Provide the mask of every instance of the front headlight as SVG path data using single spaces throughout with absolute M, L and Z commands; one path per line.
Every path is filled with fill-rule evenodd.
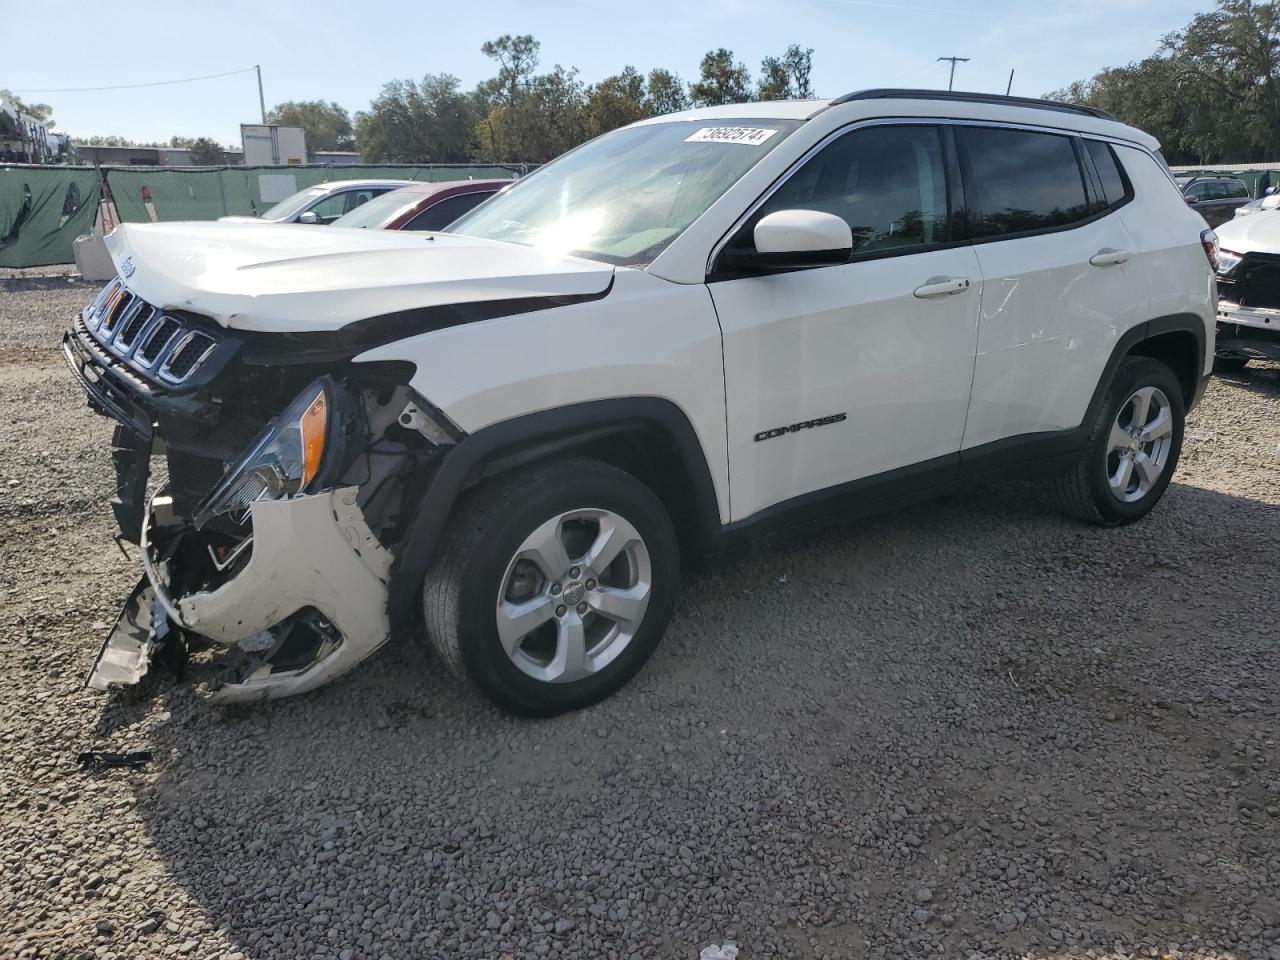
M 251 503 L 260 499 L 280 499 L 307 492 L 320 472 L 329 438 L 333 395 L 332 383 L 327 377 L 308 385 L 290 404 L 283 413 L 269 424 L 196 511 L 194 522 L 198 529 L 214 517 L 227 514 L 239 521 L 246 514 Z
M 1227 276 L 1237 267 L 1243 258 L 1240 254 L 1224 249 L 1220 248 L 1218 256 L 1217 267 L 1216 271 L 1219 276 Z

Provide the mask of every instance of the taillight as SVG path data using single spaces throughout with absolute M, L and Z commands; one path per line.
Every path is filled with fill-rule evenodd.
M 1208 229 L 1201 232 L 1200 237 L 1201 243 L 1212 270 L 1216 273 L 1218 267 L 1219 247 L 1219 242 L 1216 234 L 1212 229 Z

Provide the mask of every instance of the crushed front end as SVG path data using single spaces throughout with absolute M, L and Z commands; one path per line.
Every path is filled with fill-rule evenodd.
M 222 651 L 208 687 L 215 699 L 227 701 L 285 696 L 314 688 L 353 668 L 388 640 L 387 591 L 394 546 L 414 505 L 404 491 L 422 488 L 460 433 L 407 386 L 413 368 L 402 364 L 352 363 L 361 346 L 334 334 L 268 334 L 231 330 L 193 312 L 158 308 L 140 299 L 117 277 L 77 319 L 64 336 L 65 358 L 94 410 L 117 421 L 113 447 L 117 492 L 112 505 L 123 538 L 141 547 L 145 576 L 128 601 L 87 682 L 97 689 L 137 683 L 155 657 L 175 646 L 212 646 Z
M 1218 276 L 1219 300 L 1215 351 L 1218 357 L 1249 360 L 1260 359 L 1280 361 L 1280 254 L 1251 252 L 1241 255 L 1223 249 L 1219 257 Z

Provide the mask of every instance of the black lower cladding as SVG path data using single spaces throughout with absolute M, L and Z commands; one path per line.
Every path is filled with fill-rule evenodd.
M 1280 255 L 1253 252 L 1245 255 L 1237 266 L 1227 275 L 1218 277 L 1220 299 L 1251 307 L 1280 308 Z
M 123 538 L 135 544 L 139 544 L 146 501 L 146 492 L 149 473 L 152 438 L 141 434 L 125 424 L 117 424 L 113 437 L 111 456 L 116 478 L 116 494 L 109 503 Z

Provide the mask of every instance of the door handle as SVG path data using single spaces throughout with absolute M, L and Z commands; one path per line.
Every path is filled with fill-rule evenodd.
M 931 298 L 951 295 L 963 292 L 969 289 L 971 281 L 967 278 L 933 277 L 924 284 L 913 291 L 914 296 L 918 298 Z
M 1130 251 L 1107 247 L 1100 250 L 1089 259 L 1090 264 L 1096 266 L 1104 266 L 1122 264 L 1126 262 L 1130 256 Z

